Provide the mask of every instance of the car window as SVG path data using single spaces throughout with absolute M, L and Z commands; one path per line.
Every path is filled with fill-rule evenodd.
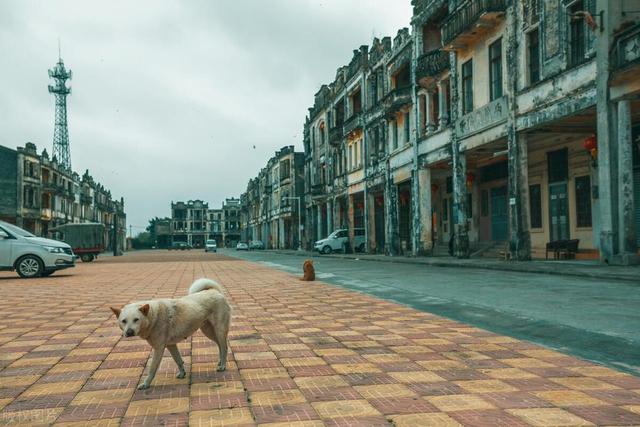
M 7 233 L 18 236 L 23 237 L 36 237 L 36 236 L 18 227 L 11 224 L 5 223 L 3 223 L 1 228 L 5 230 Z
M 343 230 L 339 232 L 338 231 L 337 237 L 340 238 L 348 237 L 348 235 L 347 231 Z

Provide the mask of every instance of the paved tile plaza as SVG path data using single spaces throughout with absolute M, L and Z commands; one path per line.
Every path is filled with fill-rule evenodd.
M 0 425 L 111 425 L 330 426 L 541 426 L 640 425 L 640 379 L 524 342 L 382 300 L 316 282 L 305 284 L 292 275 L 259 265 L 211 254 L 148 252 L 79 265 L 74 271 L 44 279 L 26 281 L 15 279 L 13 273 L 0 273 Z M 235 311 L 230 341 L 231 353 L 226 373 L 215 372 L 217 349 L 200 332 L 180 345 L 189 375 L 186 379 L 175 379 L 176 368 L 167 351 L 151 389 L 136 391 L 150 356 L 150 346 L 138 338 L 122 339 L 109 308 L 139 299 L 182 296 L 193 279 L 206 275 L 225 285 Z

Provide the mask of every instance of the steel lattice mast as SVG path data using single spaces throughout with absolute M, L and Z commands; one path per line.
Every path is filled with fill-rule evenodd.
M 55 95 L 55 122 L 53 142 L 53 156 L 55 156 L 59 164 L 71 171 L 71 165 L 68 130 L 67 121 L 66 99 L 67 95 L 71 93 L 71 89 L 66 86 L 66 80 L 71 79 L 72 75 L 71 70 L 66 70 L 61 57 L 53 69 L 48 70 L 49 77 L 54 79 L 54 84 L 48 86 L 49 92 Z

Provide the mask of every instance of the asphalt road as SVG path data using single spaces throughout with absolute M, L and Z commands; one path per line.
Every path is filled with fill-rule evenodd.
M 640 286 L 631 282 L 598 280 L 565 276 L 469 269 L 463 269 L 330 258 L 317 255 L 314 259 L 317 279 L 327 283 L 372 295 L 480 327 L 498 333 L 527 340 L 640 376 Z M 265 251 L 239 252 L 222 249 L 222 254 L 261 263 L 274 268 L 301 275 L 302 257 Z

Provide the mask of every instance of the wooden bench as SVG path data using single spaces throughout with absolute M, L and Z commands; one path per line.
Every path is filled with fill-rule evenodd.
M 549 252 L 553 252 L 554 256 L 554 259 L 575 259 L 575 256 L 578 251 L 579 239 L 572 239 L 570 240 L 560 240 L 548 242 L 546 245 L 545 255 L 545 259 L 548 259 Z

